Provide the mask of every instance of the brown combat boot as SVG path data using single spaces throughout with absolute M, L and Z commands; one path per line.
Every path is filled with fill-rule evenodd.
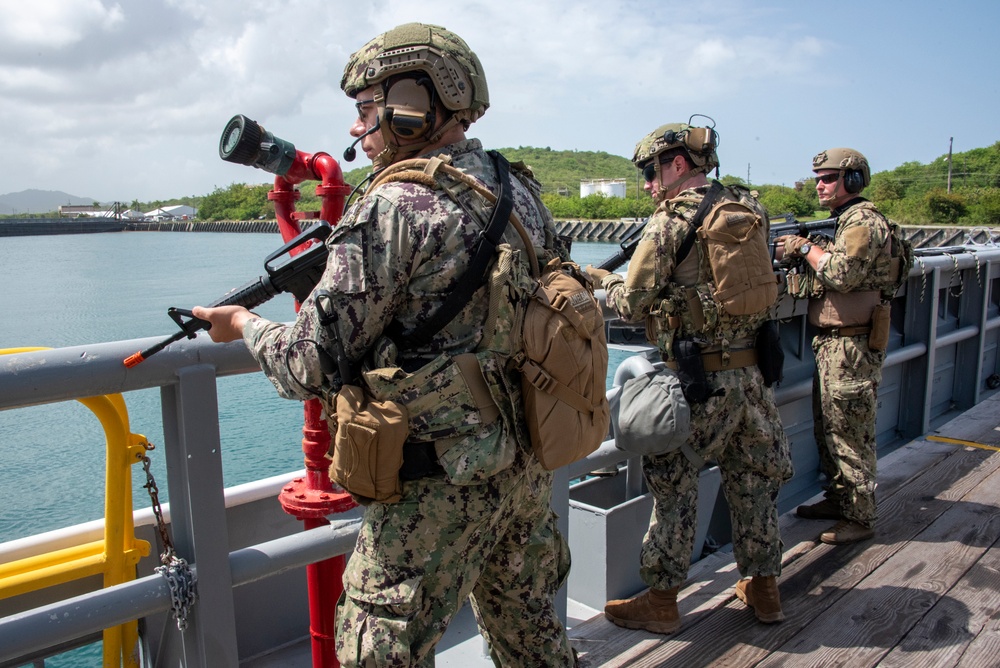
M 661 634 L 672 634 L 680 628 L 681 622 L 677 604 L 678 586 L 669 590 L 651 589 L 638 596 L 628 599 L 608 601 L 604 610 L 605 617 L 617 626 L 630 629 L 638 629 Z
M 737 597 L 748 606 L 753 608 L 758 621 L 769 624 L 785 620 L 781 607 L 779 592 L 775 576 L 755 576 L 749 579 L 742 579 L 736 585 L 735 592 Z
M 874 536 L 874 529 L 849 520 L 842 520 L 836 524 L 825 532 L 821 533 L 819 538 L 821 542 L 829 544 L 838 545 L 849 544 L 873 538 Z
M 825 498 L 817 503 L 809 505 L 802 505 L 798 506 L 796 513 L 800 518 L 811 519 L 838 520 L 845 519 L 838 503 L 828 498 Z

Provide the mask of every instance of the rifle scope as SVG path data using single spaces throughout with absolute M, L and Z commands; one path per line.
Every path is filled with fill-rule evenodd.
M 293 144 L 273 135 L 256 122 L 241 114 L 236 114 L 226 125 L 221 136 L 219 146 L 219 156 L 226 161 L 256 167 L 279 176 L 285 176 L 291 167 L 296 157 L 296 150 Z

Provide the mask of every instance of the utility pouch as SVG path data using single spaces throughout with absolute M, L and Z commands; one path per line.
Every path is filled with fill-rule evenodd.
M 757 354 L 757 364 L 762 375 L 765 386 L 770 387 L 775 383 L 780 383 L 783 378 L 783 371 L 784 355 L 776 320 L 768 320 L 761 325 L 756 334 L 755 346 Z
M 683 393 L 689 404 L 695 404 L 704 403 L 711 395 L 706 376 L 700 348 L 698 344 L 689 339 L 675 339 L 673 343 L 673 351 L 677 367 L 677 375 L 681 383 Z
M 395 503 L 401 496 L 400 470 L 403 463 L 403 448 L 408 435 L 408 418 L 406 408 L 400 403 L 390 400 L 376 401 L 369 398 L 361 387 L 354 385 L 345 385 L 332 398 L 332 407 L 325 400 L 327 417 L 332 435 L 332 463 L 329 470 L 330 478 L 362 502 Z
M 871 350 L 880 351 L 886 350 L 889 342 L 890 326 L 890 314 L 891 304 L 877 304 L 873 310 L 871 324 L 871 329 L 868 340 L 868 345 Z

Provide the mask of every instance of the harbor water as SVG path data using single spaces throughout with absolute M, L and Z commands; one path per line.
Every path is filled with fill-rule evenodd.
M 0 271 L 7 288 L 0 292 L 0 348 L 84 346 L 108 341 L 172 335 L 176 330 L 165 309 L 207 303 L 262 274 L 264 257 L 282 244 L 279 236 L 267 234 L 136 232 L 50 236 L 7 237 L 0 240 Z M 104 433 L 95 415 L 76 401 L 0 412 L 0 542 L 103 517 L 104 496 Z M 302 404 L 280 398 L 261 373 L 218 379 L 220 433 L 226 487 L 301 469 Z M 132 431 L 146 435 L 154 445 L 162 444 L 162 423 L 156 389 L 128 393 L 125 397 Z M 573 247 L 574 259 L 582 265 L 597 263 L 616 252 L 617 244 L 580 242 Z M 280 295 L 255 310 L 265 317 L 286 322 L 294 317 L 294 304 L 290 295 Z M 133 469 L 134 507 L 149 507 L 150 501 L 141 486 L 146 481 L 140 466 Z M 152 473 L 166 475 L 161 451 L 151 451 Z M 609 377 L 628 353 L 612 351 Z M 166 480 L 159 480 L 160 497 L 166 497 Z

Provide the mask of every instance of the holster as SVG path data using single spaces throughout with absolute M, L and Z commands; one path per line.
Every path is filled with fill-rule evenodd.
M 757 356 L 757 364 L 762 375 L 765 386 L 770 387 L 775 383 L 780 383 L 783 378 L 783 371 L 784 355 L 776 320 L 768 320 L 761 325 L 756 334 L 755 345 Z
M 706 377 L 700 347 L 695 341 L 688 339 L 675 339 L 673 343 L 673 350 L 674 358 L 677 364 L 677 375 L 681 383 L 683 393 L 689 404 L 696 404 L 705 402 L 712 395 Z

